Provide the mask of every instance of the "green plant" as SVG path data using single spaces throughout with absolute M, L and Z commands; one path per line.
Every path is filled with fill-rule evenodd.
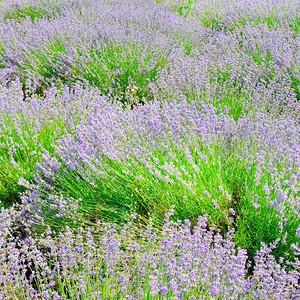
M 177 8 L 177 12 L 180 16 L 184 16 L 185 17 L 189 14 L 190 14 L 191 11 L 193 7 L 194 3 L 197 0 L 188 0 L 188 3 L 185 5 L 181 6 Z
M 36 6 L 36 4 L 28 3 L 24 2 L 17 6 L 6 11 L 3 17 L 4 20 L 11 19 L 13 19 L 19 21 L 29 16 L 33 23 L 36 19 L 38 19 L 44 17 L 48 18 L 51 17 L 51 12 L 50 14 L 44 9 L 45 7 L 52 10 L 52 14 L 59 14 L 61 9 L 60 7 L 55 5 L 54 3 L 43 1 L 39 2 Z

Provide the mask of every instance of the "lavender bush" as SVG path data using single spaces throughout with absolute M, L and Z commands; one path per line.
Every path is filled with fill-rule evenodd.
M 145 230 L 139 230 L 131 221 L 120 230 L 111 224 L 101 224 L 97 221 L 97 226 L 86 230 L 80 227 L 76 233 L 71 231 L 69 227 L 55 239 L 50 236 L 53 232 L 49 229 L 37 240 L 28 238 L 14 242 L 7 242 L 4 250 L 9 251 L 1 273 L 5 275 L 9 272 L 12 276 L 2 276 L 1 284 L 6 290 L 1 296 L 14 296 L 33 299 L 75 299 L 79 298 L 98 299 L 147 299 L 151 298 L 162 299 L 213 299 L 217 298 L 230 299 L 262 299 L 266 298 L 279 299 L 291 299 L 297 296 L 297 286 L 299 278 L 299 260 L 294 263 L 295 271 L 287 272 L 277 263 L 271 253 L 275 245 L 263 246 L 255 258 L 256 265 L 252 276 L 245 280 L 246 250 L 236 249 L 229 232 L 224 240 L 213 228 L 207 230 L 206 217 L 200 217 L 192 235 L 190 231 L 190 222 L 186 219 L 184 223 L 168 221 L 174 211 L 170 210 L 161 231 L 153 227 L 151 220 Z M 10 219 L 18 216 L 11 213 L 2 225 L 8 225 Z M 27 270 L 22 263 L 25 259 L 31 271 L 26 277 Z M 50 249 L 45 254 L 44 249 Z M 133 219 L 137 216 L 133 214 Z
M 295 1 L 276 2 L 263 0 L 258 2 L 238 1 L 146 1 L 54 0 L 48 1 L 0 1 L 0 200 L 1 205 L 0 258 L 0 294 L 3 299 L 296 299 L 300 298 L 299 247 L 300 234 L 299 215 L 300 184 L 299 37 L 299 8 Z

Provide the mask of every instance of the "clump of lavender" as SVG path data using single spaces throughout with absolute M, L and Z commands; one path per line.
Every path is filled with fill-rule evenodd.
M 260 242 L 270 243 L 278 238 L 282 240 L 275 251 L 277 258 L 289 252 L 290 245 L 300 240 L 296 233 L 299 219 L 299 213 L 297 205 L 299 174 L 299 150 L 297 146 L 299 142 L 299 126 L 295 120 L 281 116 L 275 120 L 267 114 L 258 113 L 235 121 L 225 113 L 219 115 L 213 106 L 204 104 L 171 102 L 162 104 L 157 101 L 138 107 L 134 110 L 124 110 L 120 103 L 107 104 L 105 98 L 95 94 L 81 120 L 67 122 L 72 126 L 71 132 L 66 132 L 52 144 L 53 153 L 41 149 L 42 157 L 35 167 L 34 178 L 27 183 L 20 177 L 19 184 L 31 190 L 29 198 L 36 212 L 48 219 L 49 225 L 62 222 L 53 217 L 60 215 L 60 208 L 64 214 L 67 207 L 74 207 L 74 198 L 78 203 L 76 213 L 83 213 L 87 222 L 95 222 L 98 218 L 123 223 L 127 220 L 130 209 L 134 207 L 145 219 L 152 217 L 156 225 L 160 224 L 171 204 L 177 207 L 176 219 L 190 219 L 192 223 L 196 222 L 198 215 L 208 214 L 209 223 L 223 229 L 230 225 L 237 230 L 234 235 L 238 246 L 247 249 L 251 258 L 258 249 Z M 83 113 L 87 100 L 78 98 L 75 103 Z
M 0 197 L 3 205 L 9 206 L 20 198 L 20 193 L 25 191 L 21 185 L 17 184 L 20 176 L 26 180 L 32 178 L 35 165 L 42 157 L 44 150 L 53 153 L 53 143 L 63 135 L 72 132 L 79 120 L 83 120 L 89 105 L 86 99 L 92 99 L 95 93 L 88 90 L 82 90 L 78 84 L 75 88 L 76 92 L 70 92 L 69 89 L 53 90 L 47 92 L 47 102 L 35 95 L 25 101 L 23 99 L 22 85 L 18 77 L 6 86 L 0 86 L 0 193 Z M 81 105 L 77 105 L 78 97 L 83 101 Z
M 263 246 L 255 258 L 255 266 L 252 276 L 247 277 L 246 251 L 240 248 L 236 250 L 230 231 L 224 240 L 213 228 L 207 230 L 207 217 L 198 217 L 198 222 L 191 234 L 191 224 L 188 220 L 175 222 L 168 220 L 175 210 L 169 210 L 161 230 L 155 229 L 151 220 L 143 230 L 130 221 L 121 229 L 112 224 L 99 222 L 95 228 L 80 228 L 75 232 L 68 227 L 54 239 L 50 228 L 38 239 L 27 238 L 14 242 L 9 238 L 9 230 L 5 234 L 7 239 L 1 239 L 2 264 L 1 273 L 1 297 L 17 296 L 21 299 L 72 299 L 86 296 L 90 299 L 120 298 L 137 299 L 160 297 L 167 299 L 209 299 L 213 298 L 248 299 L 291 299 L 298 296 L 299 261 L 292 262 L 295 271 L 288 272 L 275 261 L 271 253 L 275 245 Z M 2 228 L 4 228 L 17 216 L 2 210 L 1 217 Z M 31 269 L 29 276 L 27 269 Z M 137 218 L 133 213 L 132 218 Z

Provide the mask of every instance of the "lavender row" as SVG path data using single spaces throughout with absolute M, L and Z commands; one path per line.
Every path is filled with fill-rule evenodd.
M 23 92 L 28 98 L 31 89 L 43 95 L 45 90 L 52 85 L 61 86 L 64 82 L 70 86 L 78 80 L 86 84 L 99 87 L 102 93 L 115 100 L 128 103 L 136 101 L 144 103 L 154 99 L 167 101 L 170 97 L 190 101 L 201 98 L 217 107 L 226 105 L 235 119 L 251 110 L 267 110 L 276 114 L 286 112 L 299 116 L 299 64 L 298 60 L 299 42 L 298 28 L 289 23 L 297 17 L 296 3 L 279 6 L 278 10 L 282 9 L 282 15 L 265 6 L 270 16 L 279 22 L 270 27 L 264 20 L 257 24 L 246 21 L 244 25 L 231 30 L 224 29 L 217 30 L 211 26 L 204 26 L 198 17 L 191 15 L 183 18 L 163 5 L 150 1 L 130 1 L 120 2 L 88 1 L 84 3 L 78 0 L 62 3 L 53 1 L 50 6 L 60 7 L 60 14 L 53 13 L 52 17 L 32 19 L 28 17 L 19 22 L 15 18 L 2 21 L 0 37 L 1 51 L 0 59 L 4 78 L 19 77 L 23 84 Z M 247 11 L 252 12 L 254 8 L 261 12 L 246 18 L 260 20 L 258 16 L 265 13 L 258 3 L 252 5 Z M 204 8 L 209 10 L 212 4 L 204 5 L 203 1 L 199 1 L 195 7 L 203 12 Z M 229 11 L 218 15 L 221 20 L 225 14 L 227 19 L 231 18 L 231 9 L 225 5 Z M 246 8 L 248 3 L 244 1 L 240 4 Z M 243 15 L 244 10 L 240 9 L 238 14 Z
M 168 212 L 161 231 L 154 227 L 151 218 L 145 229 L 138 228 L 134 222 L 136 215 L 132 214 L 132 221 L 128 223 L 120 230 L 115 225 L 98 222 L 95 228 L 79 228 L 74 232 L 68 227 L 55 238 L 51 237 L 54 232 L 49 228 L 37 240 L 31 237 L 21 240 L 9 239 L 10 230 L 1 233 L 1 258 L 0 281 L 2 298 L 17 297 L 24 299 L 78 299 L 85 297 L 92 299 L 105 299 L 109 298 L 134 299 L 156 298 L 169 299 L 215 299 L 219 298 L 240 299 L 297 299 L 299 292 L 297 288 L 299 280 L 299 259 L 292 263 L 293 271 L 287 271 L 273 258 L 272 251 L 276 246 L 278 240 L 268 246 L 262 243 L 262 247 L 255 257 L 255 267 L 251 276 L 246 277 L 247 259 L 246 251 L 240 248 L 236 249 L 231 237 L 232 231 L 224 238 L 212 228 L 207 231 L 207 217 L 199 217 L 192 235 L 190 220 L 173 222 L 168 219 L 175 213 L 173 209 Z M 19 214 L 12 210 L 5 213 L 2 209 L 1 216 L 2 228 L 18 218 Z M 294 244 L 294 251 L 298 256 L 299 248 Z

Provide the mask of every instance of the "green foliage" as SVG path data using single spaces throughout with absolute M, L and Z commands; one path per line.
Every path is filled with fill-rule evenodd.
M 221 31 L 222 29 L 226 29 L 222 21 L 223 17 L 219 15 L 216 12 L 204 11 L 199 17 L 200 22 L 202 23 L 204 27 L 208 28 L 212 28 L 217 31 Z
M 64 129 L 70 130 L 69 125 L 64 122 L 61 116 L 54 116 L 51 112 L 51 107 L 49 107 L 49 115 L 42 116 L 44 125 L 37 130 L 31 126 L 33 126 L 30 115 L 20 114 L 17 116 L 21 121 L 22 133 L 21 136 L 13 118 L 7 113 L 0 114 L 0 119 L 3 125 L 0 137 L 0 193 L 1 205 L 6 207 L 10 206 L 15 202 L 19 202 L 20 198 L 20 192 L 24 192 L 24 187 L 17 184 L 20 176 L 30 181 L 33 177 L 35 165 L 42 159 L 42 150 L 45 149 L 50 153 L 54 153 L 53 146 L 53 142 L 62 136 Z M 17 167 L 12 164 L 10 152 L 11 150 L 13 154 L 12 156 L 17 166 Z M 79 121 L 80 116 L 75 116 L 73 119 L 75 123 Z M 60 134 L 57 133 L 59 130 Z
M 177 14 L 181 15 L 179 16 L 183 16 L 185 17 L 190 14 L 191 11 L 193 7 L 193 5 L 195 1 L 196 0 L 188 0 L 188 3 L 185 5 L 181 6 L 177 8 Z
M 19 20 L 20 21 L 25 18 L 29 16 L 33 23 L 36 19 L 39 19 L 43 17 L 49 18 L 53 15 L 55 14 L 59 14 L 61 12 L 61 8 L 52 3 L 42 1 L 36 5 L 35 5 L 29 2 L 30 3 L 21 3 L 19 6 L 12 8 L 5 13 L 3 18 L 4 20 L 11 19 Z M 49 9 L 49 8 L 53 11 L 50 13 L 46 12 L 46 10 L 42 8 L 45 7 Z
M 0 198 L 1 200 L 0 207 L 8 208 L 14 203 L 20 203 L 20 198 L 21 194 L 25 191 L 25 188 L 19 185 L 18 184 L 18 176 L 17 172 L 13 169 L 12 168 L 8 169 L 1 163 L 0 164 Z
M 261 179 L 259 183 L 255 183 L 254 173 L 244 180 L 248 187 L 248 192 L 242 195 L 242 201 L 243 205 L 239 212 L 239 217 L 236 221 L 236 232 L 234 236 L 236 245 L 242 248 L 247 249 L 249 258 L 252 259 L 261 246 L 262 241 L 267 244 L 274 242 L 275 238 L 280 238 L 281 241 L 274 250 L 273 254 L 276 258 L 283 257 L 290 260 L 294 259 L 294 254 L 290 248 L 290 244 L 298 242 L 296 235 L 296 229 L 299 222 L 298 217 L 294 214 L 293 209 L 289 204 L 285 203 L 284 207 L 286 222 L 285 226 L 282 218 L 277 210 L 269 208 L 269 203 L 274 200 L 278 202 L 277 193 L 272 191 L 268 196 L 264 189 L 264 184 L 272 181 L 271 176 L 268 172 L 264 171 Z M 276 166 L 279 172 L 284 173 L 284 169 L 279 162 Z M 283 222 L 283 230 L 279 230 L 279 222 Z M 294 196 L 299 197 L 300 193 L 299 192 Z M 285 178 L 288 178 L 287 174 Z
M 205 201 L 201 201 L 197 200 L 199 193 L 193 196 L 186 187 L 176 181 L 172 184 L 159 180 L 155 175 L 151 175 L 148 170 L 144 168 L 140 162 L 136 161 L 131 168 L 134 171 L 130 174 L 123 174 L 129 170 L 121 164 L 108 158 L 104 158 L 105 170 L 103 177 L 95 178 L 95 186 L 87 183 L 81 176 L 67 168 L 67 174 L 63 171 L 59 174 L 57 179 L 58 189 L 67 192 L 67 194 L 75 199 L 82 199 L 81 204 L 81 212 L 86 211 L 85 217 L 91 220 L 91 217 L 95 222 L 96 216 L 118 223 L 126 221 L 131 208 L 135 207 L 137 213 L 143 217 L 148 218 L 152 216 L 157 226 L 161 223 L 166 213 L 172 204 L 178 207 L 177 216 L 181 218 L 191 218 L 195 223 L 197 216 L 209 211 L 211 216 L 215 216 L 213 220 L 223 222 L 224 217 L 215 211 L 212 204 Z M 215 177 L 210 174 L 216 172 L 217 164 L 213 165 L 208 162 L 205 170 L 201 171 L 201 185 L 197 188 L 204 199 L 203 190 L 204 183 L 212 184 L 211 191 L 216 184 L 214 181 Z M 154 154 L 162 163 L 166 158 L 166 153 L 158 153 L 154 152 Z M 176 150 L 178 159 L 184 162 L 186 169 L 191 167 L 185 163 L 184 158 L 180 152 Z M 184 200 L 183 196 L 190 194 L 190 201 Z M 77 185 L 73 186 L 74 178 L 77 178 Z M 136 176 L 141 176 L 142 180 L 136 180 Z M 223 199 L 225 207 L 226 199 Z M 208 156 L 213 160 L 213 156 Z
M 295 31 L 296 34 L 299 34 L 300 30 L 300 17 L 298 16 L 297 18 L 289 20 L 288 24 L 289 28 L 290 28 L 294 31 Z
M 0 69 L 1 69 L 5 68 L 5 64 L 1 59 L 1 57 L 4 53 L 4 48 L 2 40 L 1 42 L 1 37 L 0 39 Z
M 85 82 L 92 86 L 98 87 L 104 95 L 110 95 L 112 100 L 133 105 L 135 101 L 142 103 L 153 99 L 152 93 L 148 86 L 148 80 L 155 81 L 159 69 L 164 67 L 167 63 L 167 58 L 163 55 L 157 56 L 155 66 L 150 68 L 148 66 L 151 62 L 153 57 L 149 52 L 142 63 L 138 60 L 144 50 L 143 46 L 131 45 L 122 46 L 115 43 L 102 44 L 97 48 L 91 46 L 87 53 L 83 53 L 77 48 L 78 60 L 74 64 L 63 65 L 61 57 L 61 53 L 67 55 L 66 42 L 59 38 L 49 40 L 48 44 L 44 51 L 39 51 L 31 50 L 31 54 L 27 59 L 25 64 L 20 73 L 24 75 L 21 79 L 24 93 L 29 94 L 25 89 L 25 82 L 28 74 L 34 73 L 40 80 L 37 88 L 34 93 L 44 98 L 45 90 L 53 83 L 60 89 L 63 84 L 69 85 L 78 81 Z M 67 69 L 63 73 L 61 69 Z
M 296 93 L 296 97 L 300 104 L 300 81 L 298 76 L 297 78 L 294 74 L 290 73 L 290 77 L 292 82 L 291 87 L 294 91 Z
M 114 100 L 129 104 L 133 104 L 134 99 L 142 104 L 154 98 L 151 92 L 148 88 L 148 84 L 147 77 L 151 81 L 155 81 L 159 69 L 164 67 L 167 62 L 166 58 L 163 55 L 156 58 L 156 65 L 150 69 L 147 65 L 154 57 L 149 53 L 147 53 L 142 65 L 137 58 L 143 53 L 143 48 L 133 44 L 125 46 L 110 43 L 101 45 L 98 49 L 92 48 L 88 51 L 89 60 L 84 60 L 81 67 L 75 68 L 75 72 L 81 75 L 90 85 L 98 87 L 104 95 L 110 94 Z M 84 56 L 78 49 L 78 57 L 82 59 Z M 81 62 L 79 59 L 75 64 L 81 66 Z M 74 81 L 80 79 L 75 77 Z
M 38 86 L 34 93 L 44 98 L 46 88 L 49 88 L 51 82 L 54 82 L 56 87 L 61 88 L 62 84 L 66 84 L 69 76 L 67 72 L 61 74 L 60 67 L 61 63 L 60 58 L 61 53 L 67 54 L 67 51 L 65 47 L 65 43 L 62 39 L 56 38 L 58 39 L 50 39 L 46 48 L 45 47 L 45 52 L 31 50 L 31 55 L 27 58 L 24 69 L 22 70 L 23 78 L 20 79 L 23 84 L 23 90 L 25 94 L 25 81 L 27 77 L 26 73 L 35 73 L 37 77 L 42 78 L 39 82 Z M 58 67 L 53 67 L 53 64 Z

